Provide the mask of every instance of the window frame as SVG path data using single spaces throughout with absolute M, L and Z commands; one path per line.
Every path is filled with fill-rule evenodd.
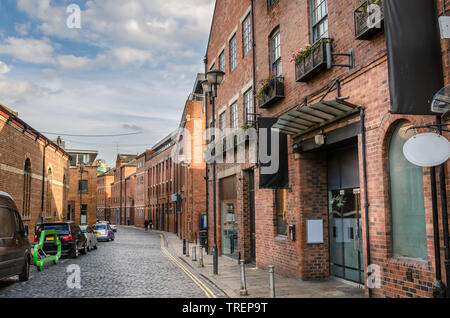
M 243 53 L 243 57 L 247 57 L 246 56 L 252 49 L 253 42 L 252 39 L 252 17 L 251 13 L 249 13 L 242 23 L 242 29 Z M 248 26 L 245 25 L 248 24 Z
M 225 50 L 222 50 L 218 57 L 219 69 L 220 70 L 224 72 L 226 71 L 226 65 L 225 54 Z
M 233 131 L 234 130 L 238 128 L 238 103 L 236 100 L 230 107 L 230 127 Z
M 253 124 L 254 126 L 255 119 L 254 121 L 254 116 L 253 97 L 253 87 L 245 92 L 244 93 L 244 108 L 245 114 L 244 112 L 245 120 L 245 125 L 249 126 L 249 125 Z M 251 107 L 250 111 L 251 111 L 249 114 L 248 110 L 249 112 L 249 107 Z
M 270 37 L 269 39 L 270 61 L 270 71 L 276 75 L 278 77 L 282 75 L 282 65 L 281 42 L 281 32 L 279 27 L 272 32 Z M 277 37 L 278 39 L 278 45 L 276 42 Z M 277 52 L 279 56 L 277 58 Z
M 274 192 L 275 213 L 276 225 L 275 223 L 276 231 L 276 235 L 279 236 L 287 237 L 288 233 L 288 224 L 286 214 L 287 216 L 287 189 L 275 189 Z M 283 210 L 285 211 L 279 211 L 279 195 L 283 194 Z M 285 215 L 284 216 L 284 218 L 281 216 L 282 221 L 283 219 L 283 224 L 280 225 L 280 215 Z M 280 229 L 284 229 L 281 233 Z
M 318 6 L 314 5 L 316 0 L 310 0 L 309 5 L 310 3 L 310 30 L 311 44 L 313 44 L 325 37 L 328 37 L 328 30 L 329 32 L 328 23 L 328 5 L 327 0 L 321 0 L 321 2 Z M 316 39 L 315 36 L 315 32 L 316 28 L 322 24 L 326 20 L 327 22 L 327 29 L 326 33 L 325 33 Z M 314 14 L 317 9 L 322 6 L 323 2 L 324 4 L 325 2 L 326 14 L 321 17 L 319 21 L 315 21 L 315 16 Z
M 229 60 L 230 74 L 237 66 L 237 43 L 236 32 L 231 38 L 229 42 Z

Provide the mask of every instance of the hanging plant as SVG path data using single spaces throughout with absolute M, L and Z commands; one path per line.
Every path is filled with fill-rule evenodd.
M 274 83 L 276 78 L 276 75 L 273 71 L 268 78 L 262 81 L 261 82 L 262 88 L 259 90 L 258 91 L 256 95 L 257 99 L 262 100 L 264 94 L 267 94 L 270 88 Z
M 332 41 L 329 39 L 321 39 L 311 46 L 308 44 L 306 45 L 306 49 L 301 48 L 294 52 L 292 52 L 292 56 L 290 60 L 290 64 L 291 63 L 295 62 L 295 66 L 301 63 L 304 59 L 308 57 L 324 43 L 329 43 Z

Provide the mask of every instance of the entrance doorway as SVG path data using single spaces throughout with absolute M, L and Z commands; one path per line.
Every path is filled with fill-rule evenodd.
M 328 186 L 329 220 L 330 260 L 330 269 L 331 275 L 360 284 L 364 284 L 364 265 L 362 235 L 361 212 L 361 203 L 359 179 L 359 174 L 358 153 L 357 146 L 355 145 L 346 148 L 335 150 L 328 155 Z

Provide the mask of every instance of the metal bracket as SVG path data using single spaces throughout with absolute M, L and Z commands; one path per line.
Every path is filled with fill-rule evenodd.
M 434 130 L 438 132 L 442 131 L 449 132 L 450 132 L 450 130 L 448 129 L 444 129 L 441 127 L 449 127 L 450 125 L 450 124 L 428 124 L 430 125 L 418 126 L 412 126 L 407 129 L 407 131 L 411 130 L 412 129 L 418 129 L 422 128 L 427 129 Z
M 331 47 L 330 42 L 326 44 L 330 46 L 327 50 L 327 68 L 330 69 L 335 66 L 338 67 L 348 67 L 349 69 L 353 69 L 354 67 L 354 50 L 352 49 L 347 53 L 339 53 L 333 52 L 331 51 Z M 348 64 L 338 64 L 334 63 L 334 59 L 332 58 L 335 56 L 344 56 L 348 57 Z

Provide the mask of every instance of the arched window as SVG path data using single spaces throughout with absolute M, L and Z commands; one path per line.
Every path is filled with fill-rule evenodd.
M 48 169 L 47 178 L 47 191 L 46 210 L 46 218 L 51 218 L 52 216 L 52 172 L 51 168 Z
M 403 121 L 396 126 L 392 135 L 389 146 L 389 165 L 390 187 L 390 197 L 392 224 L 392 244 L 394 256 L 427 259 L 427 253 L 426 230 L 425 217 L 424 196 L 423 173 L 422 168 L 414 165 L 405 159 L 403 152 L 403 147 L 408 138 L 405 134 L 405 129 L 401 128 L 406 126 L 407 122 Z
M 25 162 L 24 171 L 24 178 L 23 199 L 23 204 L 22 215 L 24 219 L 29 219 L 30 217 L 30 213 L 31 191 L 31 175 L 32 177 L 31 168 L 31 164 L 30 159 L 27 158 Z

